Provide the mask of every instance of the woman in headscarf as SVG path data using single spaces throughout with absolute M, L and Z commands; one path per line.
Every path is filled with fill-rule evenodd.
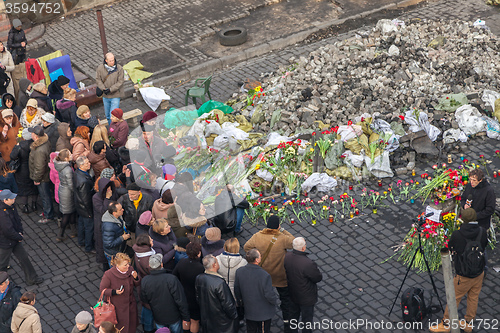
M 5 109 L 1 111 L 0 124 L 0 152 L 5 161 L 8 162 L 10 161 L 10 154 L 17 142 L 19 130 L 21 127 L 17 117 L 11 109 Z
M 56 143 L 56 151 L 60 151 L 63 149 L 67 149 L 71 151 L 72 151 L 73 147 L 70 141 L 72 137 L 72 132 L 68 123 L 63 122 L 59 124 L 58 129 L 59 137 Z
M 26 107 L 28 101 L 33 90 L 33 85 L 31 81 L 30 81 L 26 78 L 22 78 L 19 80 L 19 84 L 18 103 L 22 110 Z

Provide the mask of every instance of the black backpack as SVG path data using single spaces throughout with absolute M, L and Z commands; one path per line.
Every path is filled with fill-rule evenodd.
M 464 252 L 462 254 L 460 259 L 462 274 L 464 277 L 473 278 L 477 277 L 484 271 L 485 263 L 484 249 L 482 248 L 481 241 L 483 231 L 481 227 L 479 227 L 479 232 L 476 239 L 466 239 L 466 244 Z
M 405 291 L 402 295 L 401 300 L 402 318 L 404 322 L 418 322 L 422 321 L 427 316 L 428 310 L 425 304 L 424 295 L 424 290 L 420 288 L 412 287 Z

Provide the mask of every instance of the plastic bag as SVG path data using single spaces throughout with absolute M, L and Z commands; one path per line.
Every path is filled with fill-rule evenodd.
M 498 120 L 500 121 L 500 106 L 499 108 L 500 102 L 498 101 L 500 98 L 500 93 L 490 90 L 484 90 L 482 97 L 482 99 L 485 103 L 487 105 L 491 106 L 493 110 L 493 113 L 497 119 Z
M 394 175 L 391 169 L 390 165 L 389 152 L 384 150 L 383 154 L 376 156 L 372 164 L 370 156 L 365 156 L 365 162 L 367 166 L 369 172 L 373 174 L 374 176 L 378 178 L 393 177 Z
M 272 181 L 274 177 L 268 170 L 262 169 L 258 169 L 256 172 L 257 176 L 265 180 L 266 181 L 270 182 Z
M 454 129 L 453 128 L 446 130 L 443 134 L 443 142 L 446 143 L 452 143 L 457 141 L 466 142 L 467 142 L 467 137 L 465 133 L 461 130 L 459 129 Z
M 397 25 L 392 21 L 388 19 L 382 19 L 377 22 L 376 27 L 375 29 L 381 32 L 383 36 L 384 35 L 387 35 L 391 33 L 392 32 L 397 32 Z
M 473 135 L 479 133 L 477 132 L 485 131 L 486 126 L 486 122 L 481 118 L 481 115 L 477 109 L 471 105 L 467 104 L 467 105 L 462 106 L 456 110 L 455 115 L 456 120 L 460 128 L 464 131 L 466 135 Z
M 335 140 L 335 142 L 327 152 L 324 161 L 326 168 L 332 170 L 342 165 L 343 163 L 340 157 L 344 151 L 344 146 L 342 141 L 340 140 Z
M 206 138 L 212 134 L 221 135 L 223 132 L 221 126 L 214 120 L 206 120 L 209 122 L 205 127 L 205 128 L 204 134 Z
M 419 112 L 419 119 L 417 120 L 413 112 L 410 110 L 405 112 L 405 122 L 410 125 L 410 132 L 417 132 L 421 130 L 424 130 L 430 139 L 431 141 L 435 141 L 441 132 L 438 128 L 430 124 L 428 119 L 428 115 L 423 112 Z
M 438 100 L 439 104 L 434 107 L 437 110 L 441 110 L 449 112 L 454 112 L 459 107 L 463 105 L 468 104 L 468 100 L 465 94 L 464 93 L 461 93 L 457 94 L 449 94 L 444 96 Z
M 341 138 L 344 142 L 352 139 L 363 134 L 362 127 L 358 125 L 343 125 L 339 127 L 337 134 L 341 136 Z
M 499 122 L 495 119 L 490 118 L 485 116 L 480 117 L 486 122 L 486 127 L 487 135 L 488 137 L 493 139 L 500 140 L 500 126 Z
M 358 168 L 362 166 L 364 161 L 364 157 L 360 155 L 355 155 L 352 151 L 348 150 L 343 153 L 343 156 L 345 156 L 345 163 L 347 164 L 349 163 Z
M 164 90 L 159 88 L 153 87 L 147 87 L 143 88 L 140 88 L 139 90 L 146 104 L 154 111 L 156 111 L 156 110 L 163 100 L 170 100 L 170 96 L 166 94 Z
M 195 122 L 187 132 L 186 135 L 190 135 L 198 137 L 200 141 L 200 145 L 202 149 L 206 149 L 207 147 L 207 142 L 204 134 L 205 128 L 207 124 L 203 119 L 198 118 Z
M 172 129 L 184 125 L 189 126 L 193 125 L 198 117 L 197 110 L 185 111 L 172 108 L 166 112 L 164 116 L 164 120 L 163 125 L 168 129 Z
M 279 133 L 275 132 L 270 132 L 268 136 L 268 141 L 265 145 L 264 148 L 265 148 L 272 145 L 277 145 L 282 142 L 292 141 L 292 138 L 280 135 Z
M 229 145 L 229 137 L 225 135 L 218 135 L 214 140 L 212 145 L 214 149 L 221 150 L 225 148 Z
M 323 192 L 327 192 L 337 186 L 337 181 L 333 178 L 329 176 L 325 173 L 313 173 L 305 180 L 301 187 L 304 191 L 308 192 L 314 187 L 316 187 L 318 191 Z
M 212 100 L 209 100 L 199 107 L 198 111 L 198 115 L 200 116 L 205 113 L 207 113 L 215 109 L 221 110 L 224 114 L 232 113 L 234 110 L 229 106 L 221 102 L 216 101 Z
M 248 139 L 249 135 L 248 133 L 236 127 L 240 125 L 237 123 L 226 122 L 221 125 L 223 135 L 227 136 L 232 137 L 237 140 L 244 140 Z

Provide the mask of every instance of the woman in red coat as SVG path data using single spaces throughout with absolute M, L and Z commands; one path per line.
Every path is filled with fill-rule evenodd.
M 122 333 L 135 333 L 138 325 L 137 303 L 133 293 L 133 286 L 140 286 L 140 279 L 136 271 L 130 266 L 131 260 L 127 254 L 121 253 L 117 253 L 111 261 L 113 267 L 104 273 L 103 277 L 100 284 L 100 292 L 105 289 L 104 297 L 111 297 L 111 302 L 115 307 L 118 324 L 115 326 L 120 329 L 123 327 Z

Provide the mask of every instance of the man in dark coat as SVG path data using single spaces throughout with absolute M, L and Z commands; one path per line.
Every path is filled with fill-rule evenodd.
M 187 300 L 182 286 L 177 277 L 166 272 L 163 268 L 163 256 L 157 253 L 150 256 L 149 260 L 150 274 L 144 277 L 141 282 L 141 290 L 140 297 L 142 301 L 150 306 L 157 328 L 168 327 L 171 332 L 182 332 L 184 325 L 188 325 L 190 321 Z
M 454 231 L 451 236 L 449 241 L 448 246 L 452 253 L 456 274 L 454 278 L 454 284 L 457 309 L 462 298 L 467 294 L 467 307 L 465 319 L 460 321 L 460 328 L 468 333 L 472 331 L 477 310 L 479 297 L 481 290 L 485 274 L 484 270 L 478 273 L 470 275 L 463 271 L 463 255 L 468 241 L 479 241 L 483 250 L 486 249 L 488 243 L 486 230 L 479 226 L 477 219 L 477 214 L 473 208 L 469 208 L 461 211 L 463 223 L 459 230 Z M 430 332 L 450 332 L 449 310 L 447 305 L 446 307 L 442 322 L 435 326 L 430 327 Z
M 127 228 L 131 233 L 135 233 L 136 224 L 141 214 L 146 211 L 151 210 L 153 205 L 154 201 L 150 195 L 141 192 L 141 188 L 135 183 L 132 183 L 127 186 L 128 193 L 121 196 L 118 201 L 122 206 L 124 210 L 124 218 Z
M 224 190 L 215 198 L 215 215 L 214 222 L 216 226 L 220 228 L 222 233 L 234 231 L 234 237 L 241 233 L 241 225 L 244 214 L 244 210 L 249 208 L 249 203 L 243 199 L 234 194 L 234 186 L 229 184 L 228 184 Z
M 60 123 L 55 117 L 52 113 L 48 112 L 41 116 L 43 117 L 42 118 L 43 128 L 45 133 L 49 137 L 49 141 L 51 146 L 51 152 L 55 152 L 56 150 L 57 140 L 58 142 L 59 136 L 58 128 L 60 124 Z
M 48 165 L 50 161 L 51 146 L 49 141 L 49 137 L 45 134 L 42 126 L 36 126 L 28 129 L 31 134 L 33 141 L 30 147 L 31 151 L 29 157 L 29 163 L 30 177 L 31 179 L 37 187 L 39 193 L 42 198 L 43 212 L 43 216 L 37 223 L 46 223 L 53 222 L 54 216 L 54 211 L 52 201 L 53 196 L 50 189 L 50 180 L 49 176 L 50 170 Z
M 278 302 L 278 298 L 273 288 L 271 277 L 264 269 L 259 266 L 261 259 L 261 253 L 256 249 L 251 249 L 246 255 L 247 265 L 240 268 L 236 271 L 234 289 L 237 303 L 244 307 L 247 326 L 247 333 L 260 332 L 264 326 L 264 332 L 270 332 L 271 320 L 275 313 Z
M 78 216 L 78 242 L 81 247 L 85 247 L 85 252 L 95 254 L 93 234 L 94 234 L 93 214 L 92 197 L 94 193 L 93 185 L 94 183 L 92 178 L 88 172 L 91 167 L 91 165 L 87 157 L 83 156 L 77 157 L 76 164 L 77 168 L 74 174 L 74 182 L 75 190 L 74 192 L 76 209 Z
M 25 274 L 25 280 L 28 285 L 40 284 L 45 280 L 38 276 L 22 244 L 24 238 L 23 233 L 23 228 L 22 223 L 14 203 L 17 195 L 12 193 L 10 190 L 4 190 L 0 192 L 0 271 L 7 271 L 11 255 L 14 254 Z
M 476 211 L 477 217 L 477 221 L 481 227 L 487 230 L 490 228 L 491 217 L 495 210 L 496 198 L 494 190 L 486 179 L 482 170 L 478 169 L 474 169 L 469 174 L 469 182 L 466 186 L 461 198 L 461 206 L 463 209 L 472 208 Z M 470 204 L 467 200 L 471 200 Z
M 302 332 L 312 332 L 314 306 L 317 301 L 318 296 L 317 289 L 317 283 L 322 280 L 322 275 L 317 266 L 312 260 L 307 257 L 306 248 L 306 243 L 304 237 L 298 237 L 293 240 L 293 248 L 292 252 L 287 252 L 284 263 L 291 300 L 291 309 L 290 313 L 291 317 L 290 324 L 292 331 L 297 332 L 298 325 L 300 316 L 302 316 L 302 322 L 305 326 Z
M 203 260 L 205 272 L 197 276 L 195 283 L 196 297 L 200 306 L 201 318 L 201 325 L 203 332 L 234 333 L 238 331 L 237 313 L 235 301 L 229 287 L 222 276 L 217 273 L 219 266 L 217 259 L 212 255 L 207 255 Z
M 0 333 L 11 333 L 11 325 L 12 315 L 21 297 L 20 287 L 16 286 L 14 283 L 9 281 L 9 277 L 7 273 L 8 272 L 0 271 Z
M 122 218 L 123 210 L 122 205 L 116 202 L 111 202 L 108 207 L 108 210 L 102 215 L 102 229 L 103 247 L 105 255 L 109 265 L 111 266 L 111 259 L 119 252 L 125 252 L 126 246 L 126 242 L 130 237 L 130 233 L 126 232 L 125 227 L 125 223 Z
M 26 46 L 28 41 L 22 28 L 22 22 L 18 19 L 14 19 L 12 22 L 12 27 L 8 34 L 7 49 L 11 54 L 15 65 L 22 63 L 26 60 Z

